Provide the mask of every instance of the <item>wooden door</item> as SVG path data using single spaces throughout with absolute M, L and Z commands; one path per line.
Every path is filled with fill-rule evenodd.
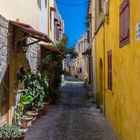
M 6 72 L 4 77 L 2 81 L 1 80 L 0 89 L 0 124 L 7 123 L 8 121 L 8 117 L 9 103 L 9 69 L 7 69 L 7 72 Z
M 102 113 L 103 111 L 103 64 L 102 59 L 100 59 L 99 68 L 99 91 L 100 93 L 99 98 L 99 102 Z

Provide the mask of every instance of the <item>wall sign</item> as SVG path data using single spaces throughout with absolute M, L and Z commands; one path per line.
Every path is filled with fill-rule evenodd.
M 136 25 L 136 40 L 140 40 L 140 23 L 139 21 Z

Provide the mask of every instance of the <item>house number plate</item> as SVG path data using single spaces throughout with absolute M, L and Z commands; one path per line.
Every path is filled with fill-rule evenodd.
M 136 25 L 136 40 L 140 40 L 140 23 L 139 21 Z

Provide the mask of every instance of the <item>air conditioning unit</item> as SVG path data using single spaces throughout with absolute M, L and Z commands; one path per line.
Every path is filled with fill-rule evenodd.
M 108 15 L 109 11 L 109 0 L 104 0 L 103 7 L 103 13 L 106 17 Z

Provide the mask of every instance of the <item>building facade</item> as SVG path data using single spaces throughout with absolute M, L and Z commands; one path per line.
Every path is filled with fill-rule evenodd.
M 56 42 L 55 39 L 56 37 L 54 28 L 56 27 L 55 22 L 55 18 L 51 16 L 50 12 L 54 15 L 60 15 L 56 9 L 56 5 L 54 0 L 37 0 L 35 1 L 31 0 L 27 2 L 23 0 L 20 1 L 16 0 L 14 1 L 2 0 L 0 7 L 0 94 L 0 124 L 7 123 L 11 123 L 13 118 L 14 110 L 16 102 L 15 95 L 13 92 L 13 90 L 16 84 L 16 80 L 18 72 L 21 68 L 28 69 L 31 71 L 36 71 L 40 68 L 41 64 L 42 52 L 42 47 L 48 50 L 47 45 L 51 45 Z M 63 36 L 64 28 L 62 23 L 61 30 L 59 30 L 59 41 Z M 23 85 L 17 85 L 19 90 L 24 88 Z M 53 31 L 50 30 L 50 24 L 52 24 Z M 62 19 L 60 17 L 59 21 L 63 23 Z
M 89 56 L 85 53 L 88 49 L 89 46 L 87 40 L 87 33 L 85 33 L 85 34 L 81 36 L 81 37 L 76 44 L 74 48 L 75 48 L 75 52 L 77 52 L 78 56 L 72 60 L 71 59 L 70 65 L 71 63 L 71 70 L 73 74 L 78 76 L 78 78 L 82 80 L 89 79 L 88 73 L 89 67 Z
M 48 9 L 49 13 L 47 14 L 48 16 L 48 35 L 51 39 L 53 42 L 58 42 L 63 38 L 64 32 L 64 21 L 63 21 L 61 16 L 58 10 L 55 0 L 48 0 L 48 4 L 49 8 L 48 7 L 49 11 Z
M 140 56 L 139 50 L 140 42 L 140 0 L 97 0 L 95 2 L 95 8 L 93 5 L 92 9 L 96 8 L 95 9 L 95 31 L 94 36 L 95 34 L 96 58 L 96 80 L 97 102 L 98 104 L 117 136 L 121 140 L 140 140 L 140 126 L 139 121 L 140 111 L 139 100 L 140 96 L 139 92 L 140 90 L 139 86 L 140 72 L 140 60 L 139 62 Z
M 92 89 L 91 89 L 93 93 L 94 96 L 96 96 L 96 52 L 95 37 L 94 32 L 95 34 L 95 0 L 88 0 L 88 4 L 87 8 L 86 17 L 87 21 L 85 25 L 87 26 L 87 34 L 88 39 L 87 39 L 89 44 L 89 48 L 88 49 L 90 50 L 89 55 L 90 59 L 89 57 L 89 67 L 90 65 L 89 71 L 90 81 L 89 79 L 90 83 L 88 84 L 90 84 Z

